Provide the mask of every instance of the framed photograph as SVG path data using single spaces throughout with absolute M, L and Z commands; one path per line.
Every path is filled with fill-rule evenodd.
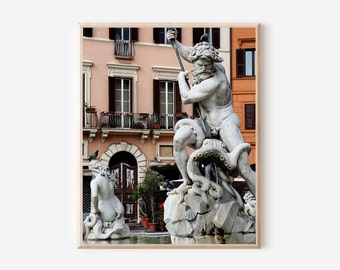
M 78 192 L 79 203 L 78 234 L 79 248 L 251 248 L 260 248 L 260 213 L 261 180 L 260 139 L 261 120 L 260 115 L 260 23 L 229 24 L 195 23 L 125 23 L 119 24 L 79 23 L 80 60 L 79 64 L 80 140 Z

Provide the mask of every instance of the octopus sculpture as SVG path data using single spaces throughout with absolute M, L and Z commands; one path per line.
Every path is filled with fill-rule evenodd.
M 234 237 L 231 241 L 239 243 L 251 243 L 255 241 L 255 217 L 247 214 L 244 210 L 244 203 L 241 196 L 232 184 L 234 180 L 234 175 L 237 175 L 237 164 L 239 155 L 243 151 L 250 151 L 250 144 L 246 143 L 239 144 L 232 152 L 228 152 L 225 146 L 221 140 L 213 138 L 207 138 L 202 141 L 202 146 L 191 154 L 187 163 L 187 170 L 191 183 L 183 184 L 178 188 L 170 192 L 165 203 L 164 221 L 174 243 L 199 243 L 203 239 L 219 243 L 226 243 L 230 237 Z

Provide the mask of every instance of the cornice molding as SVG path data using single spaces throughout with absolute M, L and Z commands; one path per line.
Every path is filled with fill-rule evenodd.
M 152 67 L 153 71 L 153 79 L 158 80 L 168 80 L 177 81 L 178 79 L 178 75 L 180 71 L 180 68 L 169 67 L 163 66 L 154 66 Z

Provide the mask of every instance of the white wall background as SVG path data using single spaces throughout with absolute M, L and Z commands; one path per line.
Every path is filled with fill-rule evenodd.
M 171 1 L 165 3 L 158 1 L 122 1 L 130 10 L 126 13 L 119 9 L 119 1 L 19 1 L 3 1 L 0 5 L 1 38 L 0 45 L 0 105 L 1 185 L 0 257 L 5 269 L 115 269 L 117 263 L 127 263 L 126 269 L 148 269 L 154 263 L 153 269 L 176 267 L 195 269 L 215 268 L 226 269 L 310 269 L 336 269 L 339 265 L 339 176 L 335 174 L 339 166 L 339 104 L 338 100 L 340 49 L 339 33 L 340 17 L 335 1 L 249 1 Z M 171 250 L 167 249 L 89 250 L 78 250 L 76 239 L 77 193 L 78 121 L 78 65 L 79 47 L 77 24 L 81 22 L 219 22 L 223 23 L 258 22 L 262 24 L 262 246 L 260 250 L 225 249 Z

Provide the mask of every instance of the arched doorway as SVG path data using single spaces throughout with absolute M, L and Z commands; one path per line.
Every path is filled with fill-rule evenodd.
M 125 212 L 124 216 L 128 222 L 132 222 L 137 220 L 137 203 L 133 199 L 133 191 L 136 186 L 138 181 L 137 162 L 136 158 L 130 153 L 125 151 L 121 151 L 114 154 L 110 159 L 108 165 L 111 170 L 116 174 L 117 180 L 115 190 L 115 194 L 124 206 Z

